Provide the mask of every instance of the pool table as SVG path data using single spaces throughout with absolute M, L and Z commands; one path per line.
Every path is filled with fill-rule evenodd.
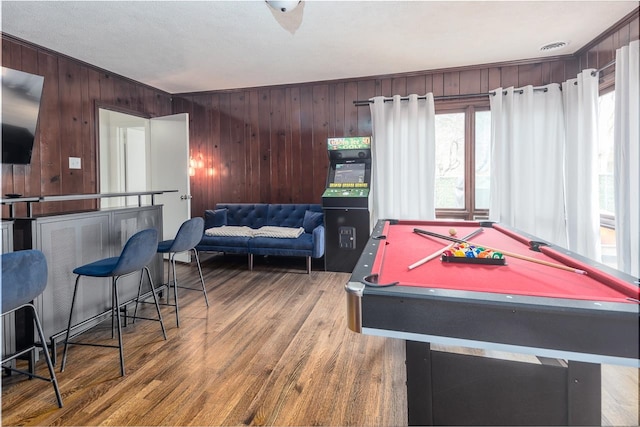
M 596 425 L 601 424 L 601 392 L 600 363 L 639 367 L 639 280 L 527 234 L 495 223 L 464 221 L 404 221 L 384 220 L 377 223 L 346 287 L 348 326 L 354 332 L 403 339 L 406 343 L 408 425 Z M 415 230 L 462 238 L 476 232 L 467 242 L 504 251 L 504 265 L 446 262 L 437 256 L 422 264 L 417 262 L 438 253 L 453 242 Z M 529 355 L 535 362 L 484 356 L 495 351 Z M 478 349 L 475 356 L 441 349 L 456 347 Z M 440 345 L 440 350 L 430 348 L 432 343 Z

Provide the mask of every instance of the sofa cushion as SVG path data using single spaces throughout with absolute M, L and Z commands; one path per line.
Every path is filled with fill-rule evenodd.
M 307 210 L 305 213 L 303 221 L 303 227 L 306 233 L 312 233 L 314 229 L 318 226 L 323 224 L 323 212 L 314 212 Z
M 216 209 L 227 209 L 227 221 L 226 225 L 237 226 L 248 226 L 252 228 L 258 228 L 265 225 L 281 225 L 279 224 L 267 224 L 267 218 L 268 204 L 252 204 L 236 203 L 234 204 L 217 204 Z
M 217 209 L 213 210 L 205 210 L 205 230 L 214 227 L 218 227 L 222 226 L 227 225 L 227 209 Z
M 253 237 L 253 231 L 250 227 L 244 226 L 227 226 L 225 225 L 220 227 L 213 227 L 205 230 L 205 234 L 208 236 L 236 237 Z
M 264 225 L 274 226 L 295 227 L 302 227 L 305 213 L 308 210 L 315 212 L 322 212 L 321 206 L 317 204 L 270 204 L 268 209 L 267 224 Z
M 314 242 L 311 234 L 306 233 L 295 239 L 277 239 L 266 237 L 254 237 L 248 242 L 250 254 L 251 253 L 258 255 L 301 256 L 312 256 Z
M 282 238 L 295 239 L 304 233 L 304 229 L 301 227 L 297 228 L 289 227 L 265 226 L 261 228 L 253 230 L 253 237 L 268 237 L 282 239 Z
M 209 251 L 224 252 L 238 254 L 248 253 L 248 243 L 251 238 L 249 237 L 240 237 L 210 236 L 204 235 L 200 242 L 195 248 L 199 251 Z
M 302 224 L 307 205 L 289 204 L 270 204 L 269 206 L 267 220 L 267 225 L 271 226 L 294 227 L 302 227 Z

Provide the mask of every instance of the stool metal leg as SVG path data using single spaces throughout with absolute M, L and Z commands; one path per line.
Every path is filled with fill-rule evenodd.
M 114 321 L 116 313 L 114 312 L 120 308 L 118 307 L 116 293 L 113 284 L 114 277 L 112 277 L 111 296 L 112 301 L 111 302 L 112 311 L 111 316 L 111 337 L 113 340 L 114 336 Z
M 206 306 L 209 307 L 209 304 L 207 295 L 204 281 L 200 263 L 199 258 L 198 251 L 194 248 L 193 247 L 193 252 L 194 252 L 198 269 L 203 292 L 205 298 Z
M 138 307 L 141 296 L 142 285 L 143 283 L 144 274 L 145 273 L 141 272 L 140 280 L 138 290 L 135 307 L 134 310 L 133 318 L 133 322 L 131 323 L 135 323 L 135 319 L 136 321 Z
M 170 268 L 172 269 L 173 275 L 174 298 L 176 314 L 176 321 L 177 327 L 180 327 L 179 318 L 179 313 L 178 294 L 177 287 L 178 289 L 177 280 L 176 264 L 175 257 L 176 253 L 172 253 L 170 257 Z
M 33 319 L 36 325 L 39 337 L 41 342 L 43 346 L 43 351 L 46 363 L 49 371 L 50 377 L 50 381 L 53 385 L 59 407 L 62 408 L 63 404 L 62 399 L 54 369 L 46 342 L 45 336 L 38 316 L 34 306 L 33 305 L 29 305 L 33 311 Z
M 152 293 L 157 312 L 163 335 L 163 336 L 165 340 L 167 339 L 166 332 L 163 321 L 160 309 L 159 304 L 158 298 L 156 293 L 156 289 L 152 280 L 149 268 L 145 266 L 144 269 L 147 273 L 148 278 L 149 280 Z
M 118 277 L 112 277 L 113 291 L 115 300 L 114 309 L 116 312 L 116 319 L 118 334 L 118 344 L 120 359 L 120 364 L 121 376 L 125 376 L 124 354 L 123 349 L 121 324 L 120 309 L 119 297 L 118 293 L 117 284 Z
M 160 310 L 159 305 L 160 305 L 156 289 L 151 276 L 149 268 L 145 266 L 141 272 L 141 279 L 139 285 L 137 298 L 133 316 L 133 324 L 137 318 L 148 320 L 160 321 L 163 336 L 165 340 L 167 339 L 164 324 Z M 158 315 L 158 319 L 152 319 L 138 316 L 137 311 L 139 302 L 142 295 L 142 290 L 141 292 L 145 272 L 146 272 L 150 285 L 151 294 L 152 294 Z
M 72 317 L 76 299 L 79 281 L 81 276 L 79 274 L 76 279 L 75 284 L 72 300 L 69 316 L 66 335 L 64 343 L 65 343 L 61 365 L 60 372 L 63 372 L 65 367 L 69 343 L 71 327 Z

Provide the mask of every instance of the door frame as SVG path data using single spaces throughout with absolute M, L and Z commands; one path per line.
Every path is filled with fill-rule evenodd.
M 95 116 L 94 138 L 96 173 L 96 192 L 101 194 L 100 181 L 101 172 L 100 169 L 100 109 L 102 109 L 133 116 L 141 118 L 141 119 L 150 120 L 151 116 L 142 112 L 111 104 L 98 101 L 94 101 L 94 118 Z M 97 200 L 96 205 L 99 209 L 99 200 Z

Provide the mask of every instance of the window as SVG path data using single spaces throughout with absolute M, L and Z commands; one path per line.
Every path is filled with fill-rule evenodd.
M 436 105 L 437 112 L 435 119 L 436 149 L 436 186 L 435 193 L 437 218 L 456 218 L 465 219 L 484 218 L 488 217 L 490 178 L 490 141 L 491 117 L 487 107 L 470 105 L 451 108 Z
M 444 102 L 436 103 L 436 214 L 438 218 L 477 219 L 488 218 L 490 203 L 491 134 L 491 115 L 488 105 L 479 103 L 464 105 Z M 599 199 L 601 220 L 602 262 L 616 268 L 616 247 L 614 226 L 615 214 L 613 175 L 613 153 L 615 92 L 610 84 L 599 98 L 599 142 L 598 163 Z
M 614 124 L 615 92 L 612 90 L 599 96 L 598 151 L 598 191 L 601 222 L 600 234 L 601 238 L 602 262 L 617 269 L 616 244 L 614 225 L 615 221 L 615 204 L 613 175 L 614 153 Z
M 614 151 L 614 117 L 615 95 L 614 90 L 604 94 L 599 97 L 599 115 L 598 156 L 599 196 L 599 203 L 601 215 L 605 216 L 613 217 L 615 209 L 613 177 Z
M 436 203 L 436 209 L 463 209 L 465 205 L 465 190 L 464 186 L 465 176 L 465 113 L 436 114 L 435 123 L 436 147 L 436 187 L 435 191 Z
M 490 111 L 476 111 L 475 116 L 475 208 L 480 209 L 489 210 L 490 204 L 490 177 L 491 155 L 491 116 Z

